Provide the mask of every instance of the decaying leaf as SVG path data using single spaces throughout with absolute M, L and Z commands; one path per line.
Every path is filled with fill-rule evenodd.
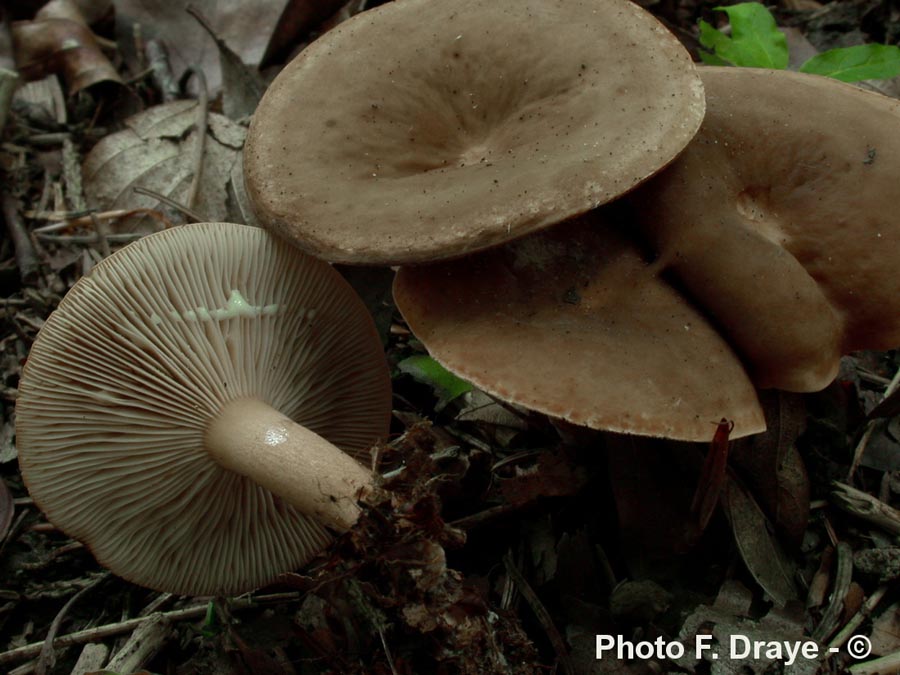
M 696 655 L 695 645 L 698 634 L 711 635 L 714 649 L 704 650 L 702 655 L 709 663 L 712 675 L 759 675 L 772 672 L 786 672 L 792 675 L 814 675 L 829 655 L 826 649 L 819 659 L 797 657 L 785 671 L 775 670 L 777 662 L 789 659 L 774 657 L 780 644 L 782 654 L 786 653 L 785 642 L 796 643 L 810 639 L 805 637 L 802 615 L 795 617 L 790 613 L 776 608 L 758 620 L 751 618 L 752 593 L 736 580 L 724 583 L 713 605 L 701 605 L 686 619 L 677 638 L 686 646 L 683 666 L 689 667 L 698 662 L 691 657 Z M 757 657 L 752 653 L 736 659 L 730 649 L 733 644 L 740 650 L 744 649 L 744 641 L 757 642 L 765 645 Z
M 542 497 L 559 496 L 570 496 L 576 494 L 586 482 L 585 472 L 562 453 L 542 452 L 538 457 L 537 465 L 528 469 L 520 471 L 515 477 L 504 480 L 501 484 L 501 490 L 507 502 L 515 506 L 521 506 Z
M 900 603 L 894 603 L 884 611 L 874 620 L 871 631 L 872 651 L 873 655 L 885 655 L 900 651 Z
M 293 2 L 289 0 L 264 0 L 250 3 L 239 0 L 116 0 L 116 31 L 123 39 L 123 46 L 130 46 L 135 24 L 139 24 L 145 38 L 158 38 L 164 41 L 169 49 L 173 69 L 178 77 L 188 67 L 197 68 L 205 73 L 210 91 L 218 91 L 222 81 L 217 48 L 196 21 L 191 20 L 186 11 L 189 5 L 208 19 L 212 29 L 248 66 L 258 66 L 266 50 L 271 36 L 283 14 L 298 21 L 281 27 L 282 31 L 292 29 L 293 36 L 302 31 L 307 31 L 338 8 L 333 0 L 321 0 Z M 291 5 L 299 5 L 302 11 L 288 12 Z
M 473 389 L 463 394 L 461 408 L 455 419 L 459 421 L 477 422 L 489 425 L 505 427 L 512 430 L 523 431 L 528 430 L 528 424 L 525 418 L 526 412 L 518 413 L 520 409 L 512 404 L 502 404 L 494 398 L 479 390 Z
M 223 83 L 222 109 L 225 115 L 232 119 L 237 120 L 252 115 L 265 89 L 265 85 L 258 71 L 246 65 L 236 53 L 230 49 L 227 43 L 218 36 L 203 16 L 192 8 L 188 9 L 212 39 L 218 49 Z
M 637 580 L 635 581 L 624 581 L 615 587 L 610 597 L 610 612 L 617 621 L 629 625 L 647 625 L 668 609 L 672 602 L 672 594 L 664 588 L 652 580 Z
M 729 435 L 733 428 L 734 424 L 723 418 L 717 426 L 712 442 L 706 456 L 691 506 L 691 512 L 699 531 L 704 531 L 718 503 L 720 494 L 725 481 L 729 447 Z
M 733 445 L 730 462 L 738 471 L 765 513 L 774 523 L 779 533 L 784 534 L 791 543 L 799 543 L 806 528 L 809 516 L 809 478 L 795 444 L 806 425 L 806 408 L 801 395 L 771 390 L 760 392 L 760 398 L 765 412 L 767 432 L 737 440 Z
M 83 165 L 84 188 L 89 205 L 104 210 L 150 208 L 157 207 L 157 201 L 151 197 L 135 193 L 133 189 L 139 186 L 163 195 L 178 203 L 185 204 L 193 175 L 192 151 L 197 142 L 195 101 L 178 101 L 152 108 L 126 120 L 127 130 L 105 137 L 87 156 Z M 238 160 L 246 130 L 220 114 L 210 113 L 208 117 L 208 129 L 202 165 L 202 176 L 194 211 L 208 221 L 229 220 L 227 196 L 233 168 Z M 150 231 L 156 224 L 133 218 L 119 224 L 123 232 Z
M 794 572 L 793 565 L 782 550 L 774 533 L 772 526 L 750 493 L 736 480 L 732 478 L 728 481 L 724 504 L 741 556 L 753 577 L 778 606 L 784 606 L 790 601 L 798 599 L 798 593 L 794 580 Z
M 34 20 L 14 22 L 11 27 L 16 63 L 23 76 L 29 80 L 38 80 L 52 73 L 62 75 L 70 95 L 101 82 L 122 82 L 116 70 L 100 49 L 94 36 L 76 5 L 69 0 L 52 0 L 37 12 Z

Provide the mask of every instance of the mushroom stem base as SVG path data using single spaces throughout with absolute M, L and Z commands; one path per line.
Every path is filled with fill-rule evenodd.
M 239 399 L 226 404 L 206 432 L 205 447 L 210 456 L 227 469 L 249 478 L 324 525 L 335 530 L 345 531 L 355 523 L 359 515 L 358 498 L 373 488 L 372 473 L 327 440 L 292 420 L 262 401 L 251 399 Z

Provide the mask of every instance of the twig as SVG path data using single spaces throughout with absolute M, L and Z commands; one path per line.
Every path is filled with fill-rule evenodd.
M 148 617 L 146 621 L 136 628 L 128 640 L 116 653 L 106 665 L 106 669 L 114 672 L 131 673 L 144 666 L 162 647 L 172 634 L 172 628 L 170 623 L 164 619 L 160 613 L 156 613 Z
M 841 647 L 854 633 L 859 626 L 870 616 L 888 590 L 888 586 L 882 586 L 873 593 L 859 610 L 852 618 L 830 642 L 828 645 L 829 648 Z
M 38 234 L 53 233 L 72 228 L 86 226 L 93 226 L 95 218 L 102 221 L 134 217 L 147 216 L 160 222 L 163 229 L 170 228 L 174 225 L 159 210 L 144 208 L 137 209 L 122 209 L 84 214 L 80 212 L 55 212 L 51 211 L 35 212 L 25 212 L 28 217 L 53 221 L 49 224 L 33 229 L 33 233 Z
M 387 643 L 382 626 L 377 626 L 377 631 L 379 635 L 386 658 L 391 671 L 392 675 L 399 675 L 394 663 L 391 652 Z
M 513 580 L 518 590 L 529 605 L 544 629 L 551 644 L 557 656 L 561 670 L 567 675 L 575 675 L 576 673 L 565 643 L 548 612 L 525 578 L 515 565 L 511 555 L 508 551 L 503 557 L 503 562 L 507 573 Z
M 837 565 L 832 593 L 829 597 L 829 603 L 819 624 L 812 633 L 812 639 L 822 643 L 836 628 L 852 578 L 853 565 L 852 552 L 849 545 L 845 542 L 839 542 L 836 547 Z
M 449 523 L 450 526 L 464 530 L 469 530 L 487 523 L 499 517 L 515 512 L 518 507 L 507 503 L 488 508 L 470 515 L 459 518 Z
M 889 675 L 896 673 L 900 670 L 900 652 L 895 652 L 886 656 L 854 665 L 849 668 L 850 675 Z
M 54 651 L 54 640 L 62 622 L 72 607 L 88 593 L 109 577 L 110 573 L 105 573 L 80 590 L 71 597 L 57 614 L 50 626 L 46 637 L 41 646 L 36 671 L 37 675 L 44 675 L 48 669 L 52 669 L 56 659 Z
M 895 535 L 900 535 L 900 511 L 886 504 L 875 497 L 853 487 L 834 481 L 832 485 L 831 501 L 846 512 L 863 519 Z
M 184 621 L 203 617 L 207 610 L 207 603 L 202 605 L 146 616 L 88 629 L 55 638 L 52 645 L 56 648 L 96 641 L 129 632 L 152 617 L 159 616 L 165 620 L 172 622 Z M 239 598 L 232 601 L 232 609 L 241 610 L 275 602 L 280 602 L 300 599 L 301 593 L 281 593 L 251 598 Z M 0 665 L 17 662 L 37 656 L 41 651 L 44 642 L 42 641 L 0 653 Z
M 138 616 L 145 617 L 160 610 L 160 608 L 171 600 L 174 596 L 174 594 L 167 592 L 162 592 L 157 597 L 141 610 Z
M 65 186 L 66 196 L 69 204 L 77 211 L 87 211 L 87 206 L 83 190 L 81 164 L 79 154 L 74 145 L 70 135 L 63 140 L 62 157 L 63 178 Z
M 875 428 L 877 420 L 868 420 L 863 434 L 855 449 L 853 459 L 847 477 L 848 482 L 852 479 L 861 461 Z M 886 388 L 881 401 L 886 399 L 896 390 L 900 387 L 900 370 L 899 368 Z
M 100 247 L 101 255 L 105 258 L 111 256 L 111 250 L 109 240 L 110 232 L 105 221 L 101 221 L 91 214 L 91 218 Z
M 36 235 L 38 240 L 61 244 L 95 244 L 100 242 L 101 238 L 98 232 L 88 235 L 57 235 L 40 233 Z M 146 233 L 122 233 L 118 234 L 110 234 L 106 236 L 106 241 L 115 243 L 130 242 L 146 236 Z
M 85 547 L 81 542 L 75 541 L 71 541 L 54 549 L 42 560 L 34 562 L 25 562 L 21 563 L 21 568 L 25 570 L 40 570 L 49 566 L 53 561 L 62 556 L 72 552 L 81 550 Z
M 37 278 L 39 266 L 38 259 L 28 232 L 19 213 L 18 200 L 8 193 L 2 192 L 2 211 L 8 234 L 13 243 L 20 278 L 23 284 L 32 284 Z
M 195 126 L 196 139 L 193 149 L 192 163 L 193 175 L 187 198 L 187 209 L 193 209 L 196 204 L 202 178 L 203 162 L 208 126 L 208 90 L 205 75 L 200 69 L 192 67 L 186 72 L 197 78 L 199 87 L 199 96 Z
M 204 222 L 205 219 L 189 208 L 155 191 L 140 187 L 134 187 L 133 191 L 138 194 L 141 194 L 152 197 L 165 204 L 185 214 L 195 222 Z

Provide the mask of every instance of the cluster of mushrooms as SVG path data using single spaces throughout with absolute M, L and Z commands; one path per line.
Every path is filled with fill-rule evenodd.
M 244 155 L 246 185 L 263 228 L 211 222 L 163 231 L 122 249 L 77 283 L 42 329 L 26 365 L 19 391 L 17 436 L 22 473 L 33 497 L 56 526 L 87 544 L 102 563 L 137 584 L 185 594 L 236 594 L 302 565 L 359 516 L 358 500 L 374 483 L 367 450 L 389 429 L 391 381 L 381 345 L 365 306 L 327 262 L 397 266 L 395 302 L 414 333 L 441 364 L 499 398 L 590 428 L 708 442 L 721 417 L 734 421 L 734 437 L 765 430 L 757 387 L 814 392 L 834 379 L 842 352 L 900 346 L 900 276 L 895 271 L 900 232 L 890 201 L 900 172 L 900 103 L 835 81 L 788 72 L 694 66 L 684 48 L 650 15 L 626 0 L 398 0 L 353 17 L 309 46 L 275 78 L 254 116 Z

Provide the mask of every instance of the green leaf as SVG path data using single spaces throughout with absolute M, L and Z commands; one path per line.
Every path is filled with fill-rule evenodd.
M 800 67 L 801 72 L 827 76 L 846 82 L 854 82 L 867 79 L 885 79 L 900 75 L 900 47 L 880 44 L 868 44 L 850 47 L 834 49 L 821 53 L 809 60 Z
M 397 364 L 398 369 L 402 372 L 408 374 L 421 383 L 431 386 L 438 398 L 435 409 L 439 411 L 457 397 L 473 389 L 472 385 L 451 373 L 431 357 L 423 355 L 415 355 L 407 358 Z
M 211 638 L 218 634 L 219 630 L 214 601 L 210 601 L 208 604 L 204 622 L 201 628 L 201 634 L 207 638 Z
M 778 28 L 774 18 L 765 6 L 757 2 L 748 2 L 724 7 L 716 7 L 715 10 L 727 12 L 731 28 L 731 36 L 726 35 L 704 21 L 700 21 L 700 44 L 713 54 L 700 54 L 705 63 L 719 63 L 708 58 L 717 58 L 737 66 L 782 69 L 786 68 L 788 63 L 788 50 L 785 36 Z
M 709 65 L 724 66 L 730 64 L 715 53 L 721 48 L 727 49 L 727 44 L 730 40 L 730 38 L 707 22 L 701 19 L 699 23 L 700 32 L 699 36 L 700 44 L 710 51 L 699 50 L 699 55 L 701 59 L 705 64 Z

